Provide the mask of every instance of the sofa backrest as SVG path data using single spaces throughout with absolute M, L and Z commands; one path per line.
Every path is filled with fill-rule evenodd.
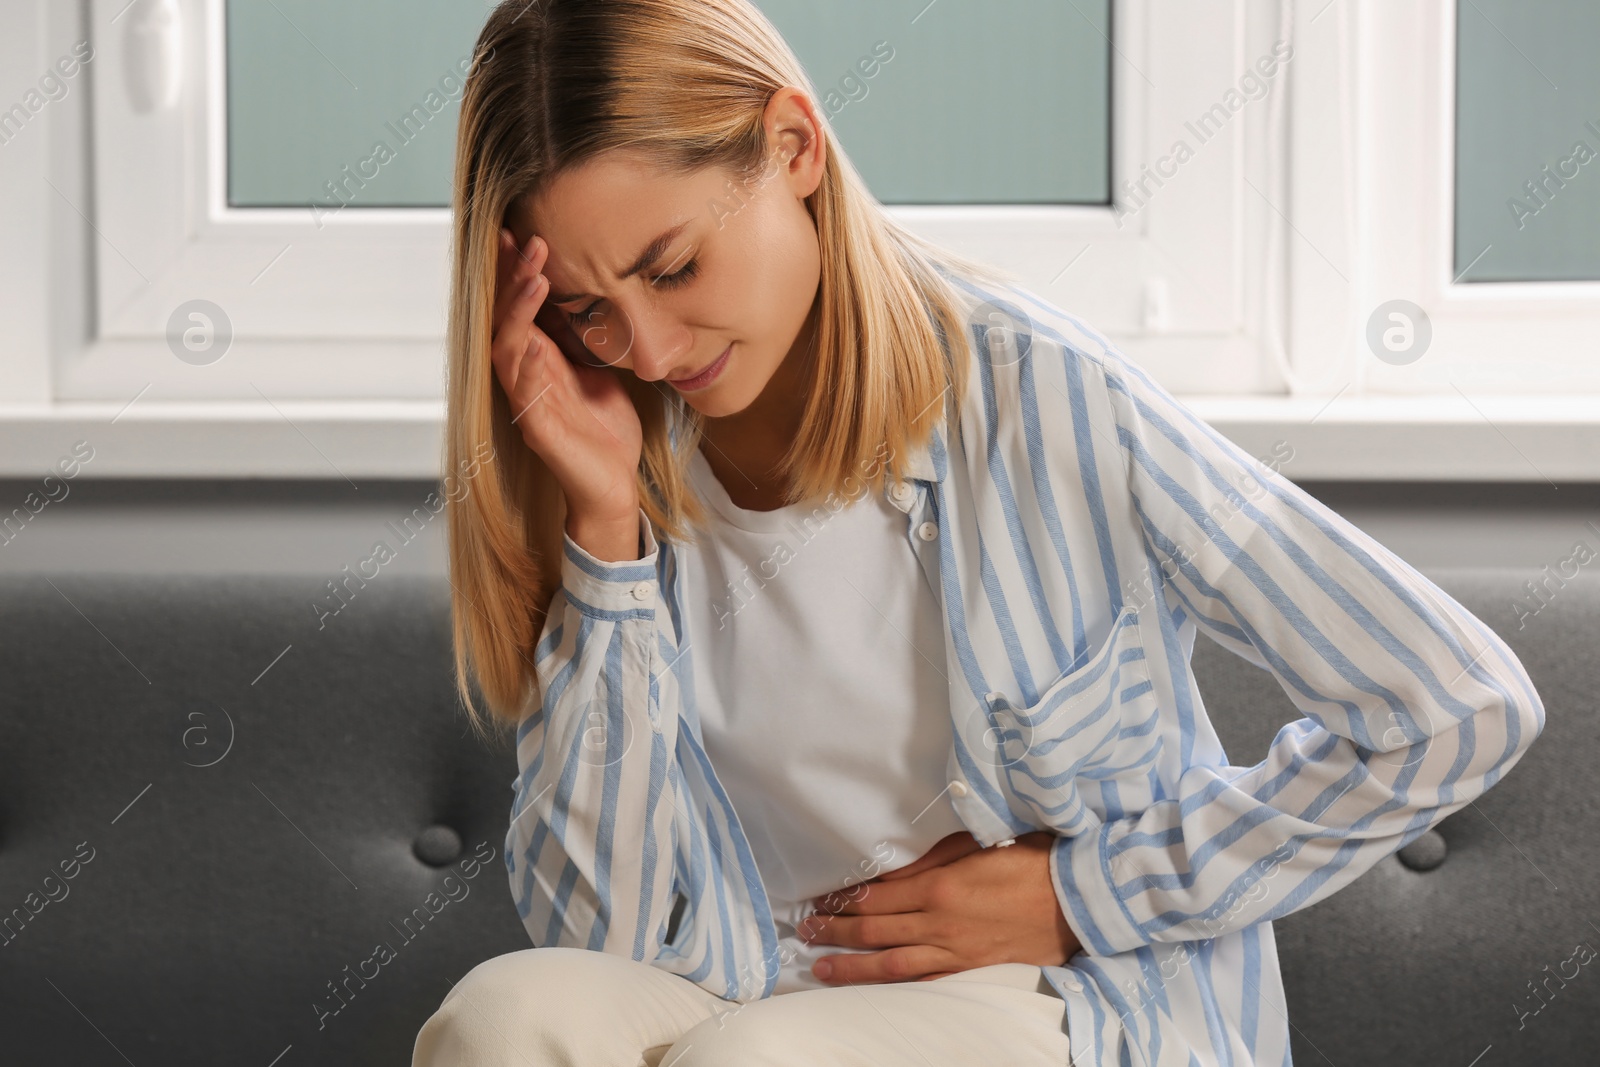
M 453 690 L 446 581 L 380 573 L 334 614 L 325 578 L 277 576 L 140 577 L 63 573 L 0 577 L 0 1002 L 9 1062 L 115 1062 L 109 1044 L 136 1063 L 262 1063 L 392 1064 L 407 1062 L 416 1031 L 464 972 L 485 958 L 530 946 L 510 900 L 501 852 L 516 768 L 508 737 L 486 747 L 469 731 Z M 1574 952 L 1600 942 L 1595 789 L 1600 584 L 1583 576 L 1530 601 L 1523 571 L 1430 571 L 1429 576 L 1499 633 L 1528 667 L 1547 709 L 1546 732 L 1502 784 L 1334 896 L 1275 924 L 1298 1063 L 1464 1065 L 1492 1045 L 1492 1063 L 1591 1064 L 1600 1029 L 1600 975 Z M 1201 638 L 1193 657 L 1205 703 L 1234 764 L 1253 764 L 1296 711 L 1274 678 Z
M 502 853 L 516 767 L 510 743 L 487 748 L 470 732 L 453 688 L 445 581 L 379 574 L 338 610 L 323 577 L 29 575 L 0 581 L 0 700 L 0 1005 L 22 1025 L 5 1026 L 6 1062 L 118 1062 L 109 1042 L 138 1064 L 268 1063 L 291 1046 L 283 1064 L 391 1065 L 408 1062 L 416 1031 L 466 971 L 485 958 L 531 945 L 511 903 Z
M 1546 727 L 1520 762 L 1487 792 L 1329 898 L 1273 923 L 1288 1001 L 1293 1056 L 1297 1064 L 1404 1064 L 1408 1067 L 1488 1067 L 1492 1064 L 1592 1065 L 1600 1045 L 1600 959 L 1585 963 L 1600 946 L 1600 801 L 1593 768 L 1600 762 L 1600 718 L 1594 714 L 1600 685 L 1600 579 L 1580 569 L 1573 578 L 1547 577 L 1542 594 L 1531 595 L 1525 569 L 1440 568 L 1423 572 L 1502 638 L 1525 666 L 1546 709 Z M 1275 678 L 1200 637 L 1191 660 L 1208 710 L 1233 764 L 1258 763 L 1278 728 L 1299 715 Z

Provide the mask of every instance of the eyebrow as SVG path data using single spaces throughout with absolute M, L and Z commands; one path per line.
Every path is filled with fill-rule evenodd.
M 679 237 L 690 222 L 685 220 L 659 235 L 643 250 L 629 267 L 617 275 L 617 280 L 621 281 L 636 275 L 659 260 L 666 252 L 671 243 Z M 587 294 L 582 293 L 570 294 L 550 293 L 547 298 L 549 302 L 560 304 L 568 303 L 584 298 Z

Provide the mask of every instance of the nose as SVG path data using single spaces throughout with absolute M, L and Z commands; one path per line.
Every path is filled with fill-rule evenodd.
M 630 306 L 617 305 L 619 339 L 627 354 L 618 364 L 629 369 L 641 380 L 658 381 L 672 374 L 688 373 L 697 368 L 685 367 L 684 362 L 693 345 L 692 335 L 677 317 L 664 307 L 653 306 L 649 300 Z

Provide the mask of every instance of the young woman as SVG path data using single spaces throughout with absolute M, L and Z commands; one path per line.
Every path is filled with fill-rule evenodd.
M 1486 790 L 1517 762 L 1543 726 L 1543 706 L 1510 648 L 1434 584 L 1282 476 L 1239 451 L 1089 327 L 992 271 L 917 240 L 885 215 L 840 151 L 794 54 L 748 0 L 512 0 L 490 15 L 463 98 L 456 173 L 447 466 L 493 444 L 491 463 L 449 513 L 459 685 L 469 710 L 475 682 L 494 721 L 515 728 L 518 763 L 505 855 L 514 900 L 534 947 L 483 962 L 462 979 L 417 1036 L 414 1064 L 1094 1064 L 1289 1063 L 1289 1031 L 1271 921 L 1326 897 Z M 1299 712 L 1254 766 L 1232 764 L 1212 729 L 1188 663 L 1197 630 L 1275 675 Z

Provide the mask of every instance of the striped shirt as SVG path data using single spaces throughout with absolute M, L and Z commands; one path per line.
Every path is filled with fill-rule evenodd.
M 1519 659 L 1494 632 L 1411 566 L 1197 417 L 1102 335 L 1024 288 L 952 277 L 966 299 L 971 385 L 958 411 L 951 392 L 930 440 L 905 459 L 908 480 L 884 490 L 910 506 L 905 533 L 942 598 L 951 730 L 949 797 L 963 824 L 985 848 L 1033 830 L 1052 830 L 1050 879 L 1083 951 L 1043 973 L 1064 1002 L 1075 1063 L 1098 1067 L 1290 1064 L 1289 1025 L 1271 921 L 1324 899 L 1483 793 L 1516 764 L 1544 726 L 1544 707 Z M 692 648 L 679 646 L 686 590 L 670 542 L 658 542 L 641 508 L 641 560 L 602 562 L 566 537 L 558 589 L 534 657 L 544 700 L 517 727 L 518 766 L 505 854 L 513 897 L 532 942 L 611 952 L 663 968 L 735 1002 L 771 996 L 781 963 L 771 908 L 742 826 L 703 749 L 692 683 Z M 1197 631 L 1274 675 L 1295 710 L 1254 764 L 1233 764 L 1213 729 L 1189 664 Z

